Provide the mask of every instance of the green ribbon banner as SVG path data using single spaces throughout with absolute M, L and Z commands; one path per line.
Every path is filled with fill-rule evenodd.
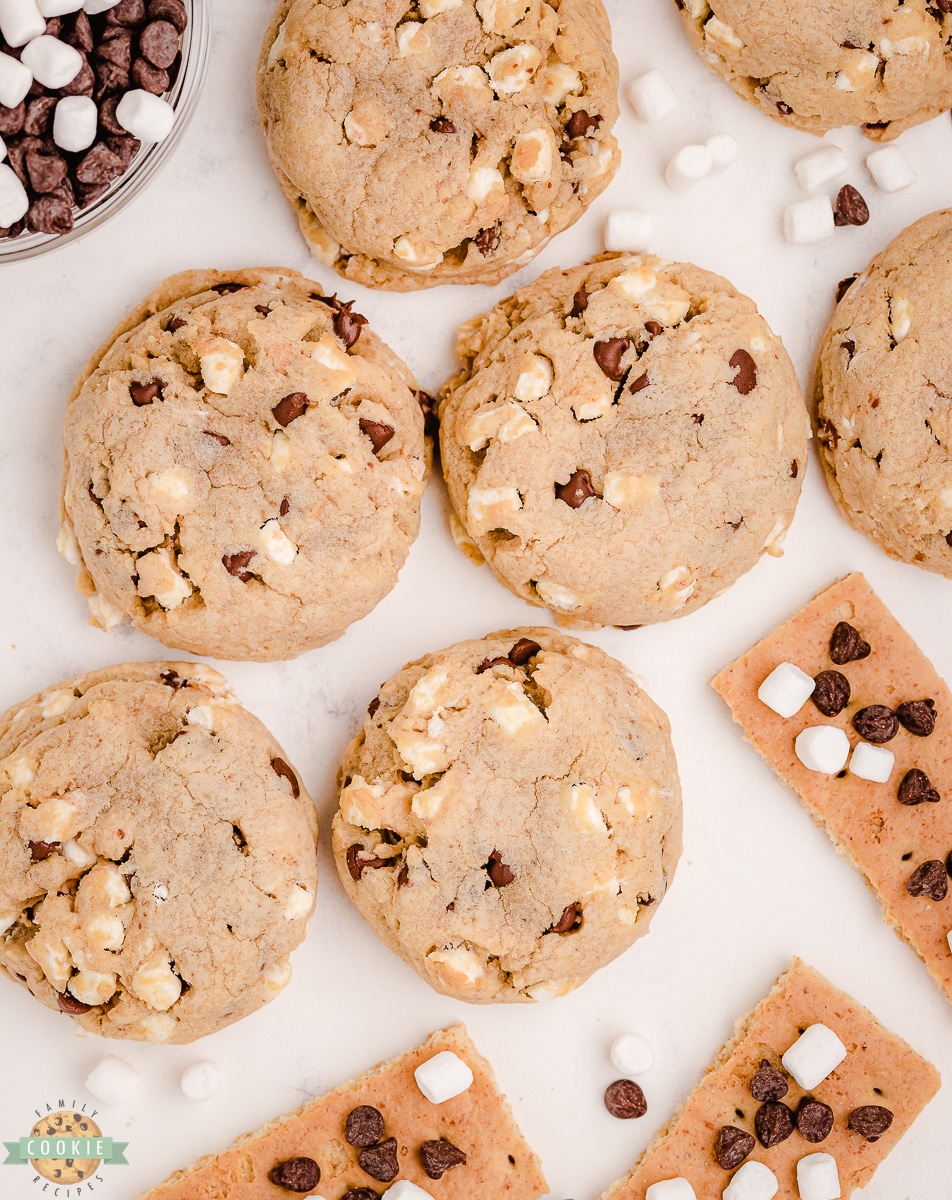
M 37 1136 L 22 1138 L 17 1142 L 4 1142 L 3 1146 L 8 1153 L 3 1165 L 24 1165 L 32 1160 L 55 1161 L 71 1160 L 76 1161 L 97 1159 L 110 1164 L 128 1165 L 124 1153 L 129 1143 L 115 1142 L 110 1137 L 84 1137 L 80 1138 Z

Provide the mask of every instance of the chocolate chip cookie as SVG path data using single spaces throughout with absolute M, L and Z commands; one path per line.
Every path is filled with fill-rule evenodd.
M 746 0 L 676 0 L 691 41 L 708 64 L 740 95 L 776 121 L 818 134 L 845 125 L 862 126 L 866 135 L 877 140 L 889 140 L 952 106 L 952 6 L 943 0 L 870 0 L 860 5 L 851 0 L 809 0 L 784 6 L 781 21 L 774 6 Z
M 322 295 L 318 285 L 289 270 L 249 270 L 234 272 L 187 272 L 165 281 L 116 331 L 88 364 L 66 411 L 61 550 L 78 569 L 78 588 L 89 597 L 93 623 L 107 629 L 125 620 L 170 646 L 222 658 L 268 660 L 289 658 L 334 639 L 390 591 L 416 534 L 427 466 L 421 397 L 407 368 L 372 332 L 351 303 Z
M 617 66 L 610 45 L 610 27 L 601 0 L 406 0 L 371 0 L 345 7 L 325 0 L 282 0 L 266 32 L 258 69 L 258 104 L 272 162 L 313 254 L 346 277 L 373 286 L 406 291 L 444 283 L 495 283 L 531 259 L 553 235 L 570 226 L 610 181 L 621 157 L 611 130 L 617 116 Z
M 452 501 L 466 530 L 501 582 L 532 604 L 548 607 L 563 621 L 632 626 L 678 617 L 706 603 L 753 566 L 763 552 L 775 554 L 794 513 L 806 465 L 807 418 L 792 363 L 752 302 L 721 278 L 692 265 L 628 255 L 608 256 L 569 270 L 554 269 L 460 330 L 458 348 L 464 367 L 444 388 L 441 410 L 442 461 Z
M 566 994 L 644 935 L 674 873 L 681 850 L 681 792 L 667 719 L 621 664 L 597 649 L 550 629 L 521 629 L 464 642 L 410 664 L 382 686 L 341 766 L 340 809 L 333 821 L 333 849 L 344 888 L 377 934 L 438 991 L 469 1001 L 533 1001 Z
M 291 976 L 289 953 L 303 940 L 316 889 L 316 820 L 311 800 L 274 737 L 239 704 L 222 676 L 200 663 L 158 662 L 115 666 L 71 679 L 38 694 L 0 717 L 0 967 L 46 1005 L 67 1014 L 84 1029 L 102 1036 L 183 1044 L 213 1032 L 262 1007 L 285 987 Z

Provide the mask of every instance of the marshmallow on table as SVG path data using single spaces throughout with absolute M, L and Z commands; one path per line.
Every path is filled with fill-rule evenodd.
M 696 1200 L 696 1194 L 690 1182 L 681 1176 L 671 1179 L 660 1181 L 649 1186 L 645 1193 L 645 1200 Z
M 799 159 L 794 166 L 794 171 L 801 186 L 806 191 L 813 191 L 829 181 L 846 172 L 848 168 L 848 161 L 846 155 L 839 147 L 831 145 L 812 152 Z
M 417 1185 L 407 1180 L 399 1180 L 388 1189 L 385 1194 L 391 1200 L 432 1200 L 431 1194 Z
M 772 1200 L 779 1188 L 778 1180 L 772 1171 L 759 1161 L 752 1160 L 743 1164 L 733 1176 L 722 1194 L 724 1200 Z
M 45 33 L 46 27 L 46 20 L 40 12 L 34 0 L 0 0 L 0 32 L 9 46 L 17 48 Z
M 25 98 L 33 81 L 33 75 L 29 68 L 25 66 L 11 55 L 0 53 L 0 105 L 11 108 L 15 107 Z
M 654 1063 L 654 1052 L 650 1043 L 641 1035 L 629 1033 L 615 1038 L 610 1047 L 610 1059 L 614 1067 L 625 1076 L 638 1076 L 650 1070 Z
M 644 121 L 651 121 L 660 119 L 672 112 L 677 106 L 677 97 L 662 70 L 654 69 L 638 77 L 631 82 L 628 89 L 628 98 L 637 116 Z
M 34 78 L 45 87 L 56 89 L 64 87 L 74 80 L 81 70 L 84 61 L 82 55 L 75 49 L 57 38 L 45 34 L 35 38 L 24 47 L 21 56 L 21 62 L 32 71 Z
M 833 775 L 840 771 L 846 764 L 850 748 L 849 740 L 845 732 L 836 726 L 819 725 L 805 728 L 795 740 L 795 753 L 802 764 L 810 770 L 829 775 Z
M 903 151 L 897 146 L 887 146 L 872 152 L 866 159 L 866 166 L 875 183 L 882 191 L 891 192 L 907 187 L 916 182 L 917 176 L 911 163 Z
M 434 1104 L 440 1104 L 464 1092 L 472 1085 L 474 1077 L 471 1068 L 452 1051 L 441 1051 L 415 1069 L 414 1074 L 417 1085 L 424 1096 Z
M 757 695 L 761 702 L 782 717 L 789 718 L 795 715 L 812 694 L 815 688 L 815 679 L 791 662 L 782 662 L 766 677 L 759 687 Z
M 220 1074 L 216 1065 L 210 1062 L 198 1062 L 190 1066 L 183 1072 L 180 1083 L 181 1088 L 186 1097 L 193 1100 L 207 1100 L 214 1096 L 220 1089 L 221 1083 Z
M 125 130 L 144 143 L 157 143 L 165 139 L 171 131 L 174 123 L 174 110 L 168 102 L 142 89 L 132 89 L 123 95 L 116 108 L 115 119 Z
M 664 174 L 666 183 L 674 190 L 683 190 L 693 186 L 711 172 L 713 165 L 712 151 L 704 144 L 691 144 L 681 148 L 667 164 Z
M 0 163 L 0 228 L 8 228 L 25 215 L 29 207 L 29 198 L 23 185 L 11 166 L 6 163 Z
M 836 1161 L 832 1155 L 820 1152 L 810 1154 L 797 1161 L 797 1181 L 800 1200 L 839 1200 L 841 1192 Z
M 849 764 L 850 773 L 862 779 L 880 783 L 887 783 L 893 768 L 895 760 L 894 754 L 883 746 L 877 746 L 861 741 L 854 749 Z
M 49 18 L 64 15 L 77 11 L 83 7 L 83 0 L 36 0 L 37 6 L 44 17 Z
M 107 1055 L 95 1066 L 85 1080 L 85 1087 L 92 1095 L 107 1105 L 121 1105 L 141 1082 L 142 1076 L 136 1068 L 118 1057 Z
M 90 98 L 82 96 L 67 96 L 59 100 L 54 111 L 53 124 L 53 141 L 59 148 L 71 152 L 79 152 L 91 146 L 96 138 L 98 123 L 98 110 L 94 101 Z
M 822 195 L 790 205 L 784 213 L 784 233 L 787 240 L 794 244 L 804 244 L 822 240 L 835 232 L 835 225 L 833 207 L 829 196 Z
M 737 141 L 732 135 L 725 133 L 717 133 L 706 139 L 705 144 L 712 157 L 713 169 L 718 170 L 726 169 L 736 161 L 739 150 Z
M 819 1023 L 810 1025 L 782 1057 L 782 1065 L 804 1091 L 811 1091 L 831 1073 L 846 1058 L 847 1050 L 839 1037 L 825 1025 Z
M 611 211 L 608 215 L 605 222 L 603 237 L 605 251 L 639 251 L 646 250 L 651 237 L 653 220 L 651 212 L 635 209 Z

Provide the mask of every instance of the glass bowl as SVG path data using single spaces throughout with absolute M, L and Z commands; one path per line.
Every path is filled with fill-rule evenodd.
M 211 0 L 183 0 L 188 16 L 188 23 L 182 37 L 182 61 L 175 83 L 165 97 L 173 106 L 176 116 L 172 131 L 163 142 L 141 147 L 126 171 L 116 179 L 99 199 L 77 213 L 73 229 L 65 234 L 26 232 L 14 239 L 0 239 L 0 264 L 27 259 L 66 245 L 101 225 L 131 201 L 143 190 L 169 158 L 182 136 L 196 108 L 206 72 L 211 26 Z

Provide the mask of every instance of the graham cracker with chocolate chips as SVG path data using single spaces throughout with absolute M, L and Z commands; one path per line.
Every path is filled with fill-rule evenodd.
M 712 682 L 751 742 L 831 836 L 838 850 L 858 868 L 883 905 L 886 920 L 917 953 L 946 995 L 952 1000 L 952 955 L 947 936 L 952 927 L 952 899 L 942 867 L 952 849 L 952 692 L 861 575 L 855 572 L 826 589 L 784 624 L 716 676 Z M 866 706 L 881 705 L 893 711 L 906 702 L 932 700 L 936 729 L 928 736 L 916 736 L 903 726 L 885 745 L 895 756 L 895 764 L 887 783 L 870 782 L 844 770 L 834 777 L 808 770 L 795 755 L 794 740 L 805 727 L 822 724 L 843 728 L 854 747 L 861 739 L 853 725 L 853 717 Z M 810 698 L 790 720 L 780 717 L 757 698 L 757 689 L 778 663 L 789 661 L 814 677 L 821 671 L 836 670 L 848 678 L 851 694 L 847 706 L 835 716 L 823 715 Z M 872 649 L 868 656 L 837 665 L 830 657 L 830 637 L 840 621 L 849 624 Z M 931 863 L 942 899 L 906 891 L 912 874 Z M 899 788 L 912 769 L 924 773 L 939 801 L 914 802 L 925 789 L 919 775 L 904 787 L 905 804 L 899 801 Z
M 716 1150 L 720 1130 L 731 1126 L 755 1142 L 742 1162 L 758 1161 L 775 1173 L 779 1186 L 775 1200 L 798 1200 L 796 1162 L 815 1152 L 835 1157 L 843 1197 L 869 1182 L 877 1168 L 940 1087 L 937 1071 L 899 1038 L 885 1029 L 872 1014 L 798 959 L 791 968 L 750 1014 L 738 1022 L 735 1035 L 722 1049 L 693 1093 L 646 1151 L 631 1173 L 608 1189 L 600 1200 L 643 1200 L 646 1188 L 655 1182 L 680 1177 L 692 1184 L 697 1200 L 719 1200 L 735 1171 L 718 1165 Z M 782 1141 L 768 1149 L 755 1138 L 755 1119 L 760 1103 L 752 1097 L 750 1085 L 765 1059 L 789 1087 L 781 1100 L 795 1115 L 807 1096 L 831 1108 L 833 1119 L 832 1130 L 820 1141 L 810 1141 L 796 1128 Z M 803 1030 L 819 1022 L 837 1034 L 849 1052 L 838 1067 L 808 1094 L 782 1068 L 781 1059 Z M 870 1105 L 893 1114 L 888 1129 L 873 1142 L 848 1127 L 850 1113 Z
M 344 1135 L 348 1117 L 358 1105 L 376 1108 L 383 1120 L 382 1142 L 394 1138 L 399 1173 L 392 1180 L 410 1180 L 435 1200 L 473 1200 L 506 1196 L 507 1200 L 534 1200 L 548 1192 L 538 1159 L 521 1135 L 506 1101 L 495 1083 L 489 1063 L 479 1055 L 461 1024 L 433 1033 L 422 1045 L 374 1068 L 255 1132 L 239 1138 L 230 1150 L 204 1158 L 147 1193 L 140 1200 L 275 1200 L 301 1191 L 330 1200 L 338 1200 L 358 1189 L 373 1189 L 375 1196 L 387 1191 L 392 1182 L 366 1172 L 358 1162 L 361 1146 L 350 1144 Z M 441 1051 L 451 1051 L 468 1064 L 474 1076 L 472 1085 L 458 1096 L 435 1105 L 426 1099 L 415 1082 L 414 1070 Z M 443 1139 L 464 1153 L 465 1160 L 447 1168 L 440 1179 L 430 1178 L 424 1168 L 420 1147 Z M 456 1156 L 431 1152 L 426 1158 L 433 1171 Z M 284 1188 L 268 1178 L 276 1170 Z M 315 1179 L 314 1163 L 321 1169 L 319 1179 Z M 354 1139 L 366 1145 L 366 1136 Z

